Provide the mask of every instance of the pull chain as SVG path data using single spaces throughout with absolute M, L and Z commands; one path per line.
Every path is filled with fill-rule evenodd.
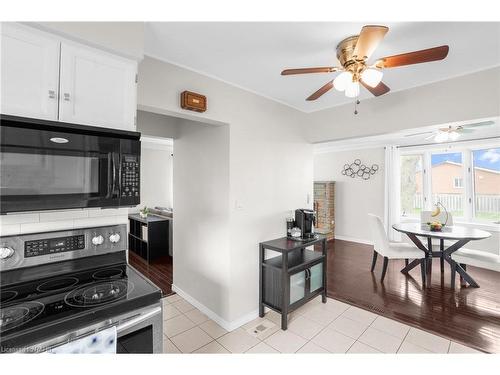
M 357 115 L 358 113 L 357 107 L 360 103 L 360 102 L 357 98 L 354 103 L 354 114 Z

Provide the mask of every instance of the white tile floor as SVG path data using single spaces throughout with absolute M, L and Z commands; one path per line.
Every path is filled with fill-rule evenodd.
M 258 318 L 231 332 L 225 330 L 178 295 L 173 295 L 163 299 L 164 313 L 164 353 L 171 353 L 480 353 L 475 350 L 443 338 L 361 309 L 329 298 L 326 304 L 322 304 L 319 297 L 300 308 L 290 316 L 288 330 L 283 332 L 280 328 L 280 316 L 274 312 L 268 312 L 264 318 Z M 257 326 L 268 328 L 262 332 L 258 332 Z

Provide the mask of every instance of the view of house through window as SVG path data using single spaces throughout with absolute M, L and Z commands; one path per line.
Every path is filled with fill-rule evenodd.
M 475 210 L 474 215 L 477 219 L 500 222 L 500 148 L 487 149 L 475 150 L 473 152 L 474 180 L 474 206 Z
M 402 217 L 418 217 L 425 206 L 425 202 L 440 203 L 455 217 L 467 221 L 476 220 L 481 222 L 500 223 L 500 147 L 495 148 L 465 149 L 459 152 L 437 153 L 425 150 L 407 155 L 401 155 L 401 199 L 400 204 Z M 429 186 L 431 191 L 425 191 L 424 186 Z M 424 169 L 430 169 L 430 173 L 424 173 Z
M 464 190 L 461 186 L 457 186 L 456 182 L 463 179 L 464 173 L 462 158 L 462 153 L 444 153 L 440 154 L 431 154 L 431 171 L 432 193 L 432 204 L 441 203 L 455 217 L 464 217 Z

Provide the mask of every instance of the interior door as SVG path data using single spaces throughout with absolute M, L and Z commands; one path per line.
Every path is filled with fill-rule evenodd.
M 57 120 L 58 112 L 59 53 L 60 49 L 59 41 L 39 31 L 34 32 L 21 25 L 2 23 L 1 37 L 1 113 L 19 116 L 52 120 Z
M 61 50 L 60 106 L 59 111 L 59 121 L 130 130 L 135 130 L 136 102 L 136 75 L 137 65 L 135 61 L 127 60 L 85 47 L 62 43 Z

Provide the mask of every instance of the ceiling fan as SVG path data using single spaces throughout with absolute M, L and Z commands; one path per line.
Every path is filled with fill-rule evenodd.
M 291 69 L 282 70 L 281 75 L 342 72 L 335 79 L 330 81 L 308 97 L 306 100 L 311 101 L 317 99 L 334 87 L 339 91 L 345 91 L 345 96 L 354 98 L 358 96 L 360 91 L 360 84 L 375 96 L 383 95 L 391 90 L 382 81 L 383 69 L 441 60 L 448 56 L 449 46 L 445 45 L 427 49 L 380 58 L 370 65 L 367 61 L 389 30 L 387 26 L 367 25 L 361 29 L 360 34 L 348 37 L 340 42 L 336 47 L 337 57 L 341 66 Z
M 486 127 L 494 125 L 496 123 L 493 121 L 485 121 L 483 122 L 475 123 L 464 125 L 455 126 L 451 126 L 451 125 L 446 128 L 441 128 L 433 131 L 429 131 L 405 135 L 405 137 L 422 136 L 422 135 L 431 134 L 423 139 L 427 140 L 433 139 L 437 142 L 443 142 L 454 141 L 458 139 L 462 134 L 473 133 L 477 128 L 482 127 Z

